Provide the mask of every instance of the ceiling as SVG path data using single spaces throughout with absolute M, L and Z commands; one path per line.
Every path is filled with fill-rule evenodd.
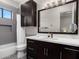
M 49 3 L 54 1 L 55 2 L 59 1 L 57 0 L 33 0 L 36 1 L 38 5 L 42 5 L 46 3 Z M 19 6 L 24 3 L 28 1 L 29 0 L 11 0 L 14 1 L 19 4 Z M 71 0 L 67 0 L 66 1 L 70 1 Z M 61 1 L 65 1 L 65 0 L 63 0 Z
M 29 0 L 12 0 L 20 4 L 24 3 L 25 2 Z M 49 1 L 47 0 L 33 0 L 36 1 L 37 3 L 40 2 L 38 3 L 42 2 L 40 3 L 44 2 Z M 55 0 L 49 0 L 50 1 L 57 1 Z
M 24 3 L 25 2 L 29 0 L 12 0 L 20 4 Z
M 3 2 L 11 5 L 18 8 L 20 7 L 20 5 L 28 1 L 29 0 L 0 0 L 0 2 Z M 38 7 L 42 8 L 41 7 L 47 3 L 49 3 L 53 1 L 57 2 L 56 1 L 58 0 L 35 0 L 33 1 L 37 1 L 36 2 L 38 6 Z M 70 0 L 68 0 L 68 1 L 69 1 Z
M 15 7 L 18 8 L 19 8 L 19 6 L 29 0 L 0 0 L 0 3 L 4 3 Z

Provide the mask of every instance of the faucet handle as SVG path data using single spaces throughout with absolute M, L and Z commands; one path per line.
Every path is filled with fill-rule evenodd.
M 53 38 L 53 33 L 49 33 L 48 37 L 51 38 Z

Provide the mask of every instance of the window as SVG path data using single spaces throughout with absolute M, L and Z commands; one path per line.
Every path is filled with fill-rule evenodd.
M 12 17 L 12 11 L 5 9 L 4 8 L 0 7 L 0 26 L 1 26 L 5 28 L 6 27 L 7 29 L 5 30 L 12 28 L 13 21 L 11 21 L 14 18 Z M 10 26 L 10 27 L 6 27 L 6 26 Z M 0 29 L 1 31 L 2 29 Z M 5 26 L 5 27 L 4 26 Z
M 2 9 L 0 9 L 0 17 L 2 17 Z
M 12 19 L 12 11 L 7 10 L 2 8 L 0 8 L 0 18 L 11 19 Z
M 3 9 L 3 18 L 10 19 L 12 19 L 12 12 L 7 10 Z

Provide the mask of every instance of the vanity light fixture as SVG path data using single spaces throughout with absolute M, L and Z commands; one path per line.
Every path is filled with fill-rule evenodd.
M 44 9 L 50 8 L 53 7 L 64 4 L 67 2 L 72 1 L 74 0 L 54 0 L 56 1 L 49 2 L 44 5 Z

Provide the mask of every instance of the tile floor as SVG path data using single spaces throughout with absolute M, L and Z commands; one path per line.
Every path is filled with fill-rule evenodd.
M 8 57 L 2 59 L 26 59 L 26 56 L 25 56 L 21 58 L 17 58 L 17 54 L 15 54 Z

